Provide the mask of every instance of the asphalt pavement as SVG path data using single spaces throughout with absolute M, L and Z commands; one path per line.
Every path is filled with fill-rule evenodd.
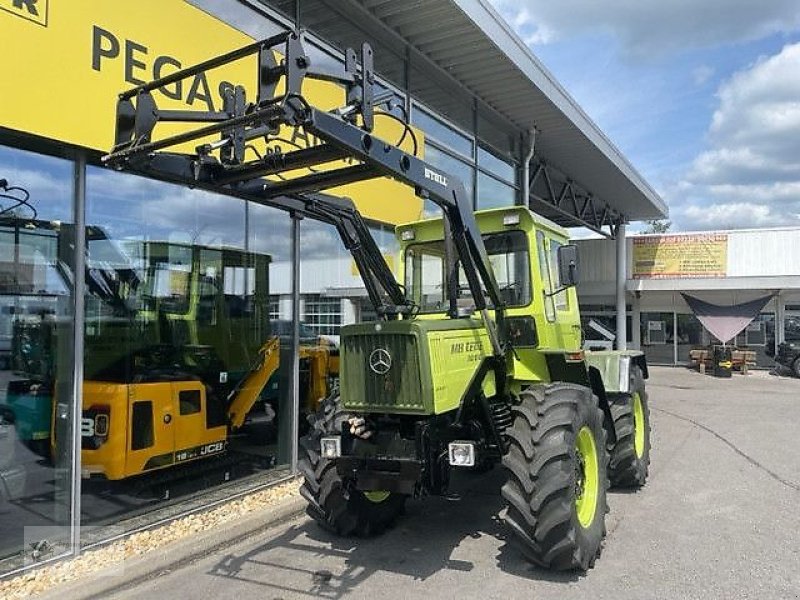
M 648 386 L 653 423 L 651 476 L 646 487 L 635 493 L 611 492 L 606 544 L 597 565 L 585 575 L 552 573 L 530 566 L 507 541 L 499 489 L 503 478 L 499 469 L 486 475 L 463 474 L 455 479 L 453 498 L 430 498 L 409 503 L 406 516 L 387 535 L 365 540 L 340 539 L 324 532 L 306 517 L 294 518 L 202 558 L 196 558 L 135 587 L 121 588 L 113 598 L 237 598 L 279 599 L 300 598 L 415 598 L 636 599 L 800 599 L 800 380 L 758 372 L 722 380 L 680 368 L 652 368 Z

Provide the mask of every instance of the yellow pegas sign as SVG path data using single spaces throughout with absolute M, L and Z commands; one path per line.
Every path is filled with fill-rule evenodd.
M 0 0 L 0 26 L 5 50 L 0 55 L 0 127 L 94 150 L 109 151 L 113 143 L 117 93 L 252 42 L 251 38 L 182 0 L 140 0 L 136 3 L 102 2 L 90 0 Z M 160 108 L 209 111 L 221 109 L 221 89 L 234 83 L 253 91 L 256 77 L 255 56 L 156 90 L 154 97 Z M 329 193 L 351 197 L 367 219 L 393 224 L 421 219 L 422 202 L 410 188 L 389 179 L 383 178 L 331 189 Z M 344 104 L 344 89 L 333 83 L 308 80 L 302 91 L 311 104 L 326 110 Z M 402 138 L 402 126 L 388 118 L 376 117 L 375 135 L 393 144 Z M 281 150 L 288 151 L 292 145 L 312 145 L 316 141 L 294 132 L 281 132 L 289 140 Z M 188 126 L 184 124 L 158 125 L 154 134 L 160 138 Z M 415 130 L 420 153 L 424 146 L 421 132 Z M 410 152 L 413 146 L 409 135 L 401 147 Z M 342 161 L 328 163 L 325 168 L 341 168 Z
M 728 238 L 727 234 L 687 234 L 679 235 L 645 236 L 633 238 L 633 270 L 632 275 L 634 279 L 701 278 L 705 277 L 712 278 L 727 276 L 727 252 Z

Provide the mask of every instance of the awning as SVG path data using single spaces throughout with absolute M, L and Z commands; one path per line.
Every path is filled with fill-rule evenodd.
M 707 330 L 724 344 L 736 337 L 741 332 L 757 317 L 774 295 L 773 294 L 748 302 L 734 305 L 722 306 L 709 303 L 684 293 L 682 295 L 684 299 L 700 322 Z
M 406 86 L 414 97 L 470 131 L 473 127 L 471 108 L 474 102 L 482 112 L 477 124 L 480 136 L 487 139 L 501 132 L 516 138 L 535 127 L 538 131 L 530 176 L 534 179 L 529 200 L 534 210 L 563 226 L 603 226 L 618 222 L 666 217 L 667 205 L 536 57 L 487 0 L 301 0 L 299 14 L 302 25 L 337 48 L 358 47 L 366 40 L 374 47 L 377 72 L 401 88 Z M 254 8 L 266 4 L 284 14 L 287 27 L 292 25 L 298 0 L 241 0 Z M 235 23 L 244 29 L 256 27 L 255 23 Z M 213 12 L 209 0 L 203 0 L 200 4 Z

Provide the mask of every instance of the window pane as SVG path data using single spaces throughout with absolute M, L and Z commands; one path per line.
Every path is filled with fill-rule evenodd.
M 450 127 L 440 120 L 424 110 L 417 107 L 412 111 L 412 123 L 424 131 L 426 138 L 429 137 L 452 150 L 468 157 L 472 156 L 473 143 L 471 139 Z
M 74 164 L 67 161 L 0 146 L 0 177 L 6 179 L 9 186 L 0 200 L 0 295 L 0 573 L 23 566 L 30 557 L 31 547 L 46 538 L 57 555 L 69 549 L 69 495 L 73 473 L 70 469 L 73 389 L 73 326 L 74 244 L 76 232 L 72 216 Z M 88 423 L 94 435 L 95 421 L 101 434 L 107 423 L 99 413 Z
M 515 205 L 516 190 L 509 185 L 505 184 L 490 176 L 483 173 L 479 172 L 478 177 L 477 204 L 478 209 L 499 208 L 497 207 L 511 206 Z
M 477 155 L 479 166 L 489 171 L 493 174 L 511 184 L 515 182 L 515 167 L 512 163 L 496 156 L 492 153 L 480 147 L 479 146 Z
M 425 151 L 425 160 L 432 165 L 441 169 L 450 175 L 458 178 L 464 186 L 468 198 L 473 199 L 473 173 L 474 169 L 467 163 L 449 154 L 430 144 L 426 144 Z
M 657 364 L 674 364 L 674 332 L 675 322 L 673 312 L 654 312 L 650 313 L 642 312 L 640 325 L 641 333 L 642 349 L 646 356 L 648 363 Z
M 549 264 L 551 272 L 550 280 L 555 283 L 554 287 L 556 289 L 562 286 L 558 269 L 558 250 L 563 244 L 553 239 L 550 239 L 550 249 Z M 568 294 L 566 290 L 565 290 L 555 294 L 554 298 L 556 306 L 559 310 L 568 310 L 569 306 Z
M 518 145 L 518 129 L 510 123 L 503 123 L 479 111 L 478 120 L 478 129 L 477 133 L 480 141 L 485 143 L 498 150 L 503 154 L 511 156 L 518 154 L 516 146 Z
M 483 237 L 489 259 L 492 265 L 500 292 L 507 306 L 522 306 L 531 303 L 531 294 L 529 256 L 526 235 L 518 230 L 510 232 L 487 234 Z M 437 241 L 410 245 L 406 251 L 405 286 L 409 296 L 420 308 L 420 312 L 440 312 L 447 309 L 447 283 L 445 279 L 445 250 L 443 241 Z M 460 307 L 474 306 L 474 301 L 470 292 L 463 270 L 459 269 L 459 280 L 458 303 Z
M 199 413 L 201 412 L 201 394 L 199 390 L 184 390 L 179 392 L 180 415 L 189 415 Z
M 549 295 L 554 288 L 551 271 L 548 264 L 548 256 L 545 235 L 539 230 L 536 235 L 537 241 L 537 248 L 540 276 L 543 282 L 545 290 L 545 298 L 544 302 L 545 308 L 545 314 L 548 321 L 555 321 L 555 307 L 553 297 Z

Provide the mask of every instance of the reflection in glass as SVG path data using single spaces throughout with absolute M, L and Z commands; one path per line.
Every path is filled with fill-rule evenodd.
M 485 173 L 479 172 L 477 183 L 478 187 L 477 192 L 477 206 L 479 210 L 484 209 L 513 206 L 516 198 L 516 190 L 511 186 L 504 183 Z
M 102 525 L 137 515 L 142 511 L 230 481 L 237 481 L 288 461 L 292 416 L 288 396 L 291 355 L 283 356 L 289 343 L 270 326 L 270 283 L 275 255 L 285 260 L 290 251 L 289 218 L 285 213 L 262 207 L 247 208 L 242 201 L 94 168 L 88 169 L 87 214 L 84 381 L 82 432 L 83 522 Z
M 428 163 L 445 171 L 449 175 L 456 177 L 461 181 L 469 198 L 473 198 L 473 168 L 468 164 L 433 146 L 428 144 L 425 150 L 425 158 Z
M 0 178 L 7 181 L 0 193 L 0 573 L 28 564 L 34 546 L 45 549 L 42 558 L 52 557 L 68 551 L 70 515 L 69 511 L 71 440 L 71 414 L 73 375 L 73 255 L 75 230 L 72 217 L 73 191 L 73 163 L 0 146 Z M 28 195 L 29 201 L 20 203 Z
M 412 114 L 412 124 L 422 130 L 427 138 L 429 137 L 450 149 L 467 157 L 471 157 L 473 150 L 473 143 L 470 138 L 452 128 L 442 121 L 421 108 L 414 107 Z
M 477 154 L 477 164 L 482 168 L 490 172 L 499 178 L 513 185 L 515 177 L 515 168 L 513 164 L 506 160 L 498 157 L 493 153 L 479 146 Z

